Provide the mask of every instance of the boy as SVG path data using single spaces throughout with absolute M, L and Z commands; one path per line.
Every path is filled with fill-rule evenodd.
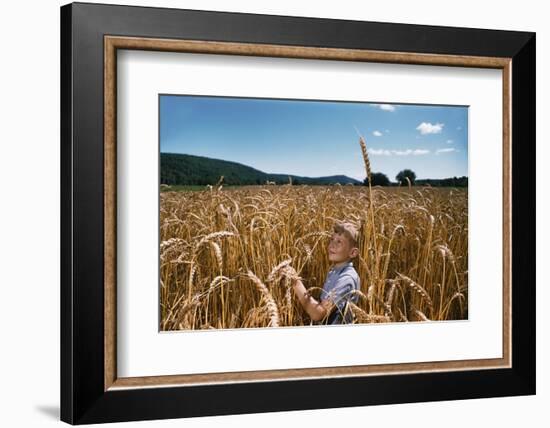
M 322 290 L 319 302 L 311 296 L 301 281 L 297 278 L 292 282 L 292 286 L 299 302 L 315 324 L 339 324 L 352 322 L 352 312 L 347 306 L 348 301 L 358 302 L 358 295 L 350 292 L 360 289 L 360 280 L 351 260 L 359 255 L 358 243 L 358 230 L 353 224 L 344 222 L 334 224 L 333 234 L 329 242 L 328 249 L 329 261 L 333 262 L 328 274 Z

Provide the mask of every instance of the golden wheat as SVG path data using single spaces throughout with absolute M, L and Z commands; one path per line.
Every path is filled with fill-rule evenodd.
M 265 300 L 267 309 L 270 316 L 270 326 L 275 327 L 279 326 L 280 322 L 279 311 L 274 299 L 268 289 L 263 283 L 255 274 L 248 270 L 247 276 L 252 280 L 254 284 L 260 292 L 262 296 Z
M 300 279 L 317 300 L 331 264 L 326 255 L 334 221 L 349 220 L 360 227 L 359 257 L 353 262 L 361 281 L 356 308 L 351 307 L 356 323 L 417 321 L 426 319 L 430 321 L 468 319 L 468 215 L 467 190 L 408 186 L 403 187 L 276 185 L 247 186 L 221 190 L 221 179 L 213 191 L 207 187 L 200 191 L 163 191 L 160 195 L 160 303 L 161 330 L 301 326 L 310 325 L 311 321 L 298 302 L 290 286 L 293 280 Z

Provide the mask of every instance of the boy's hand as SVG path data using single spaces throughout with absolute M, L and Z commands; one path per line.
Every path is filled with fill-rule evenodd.
M 290 280 L 292 287 L 296 284 L 298 280 L 301 280 L 301 278 L 296 271 L 291 265 L 287 265 L 284 270 L 284 275 Z

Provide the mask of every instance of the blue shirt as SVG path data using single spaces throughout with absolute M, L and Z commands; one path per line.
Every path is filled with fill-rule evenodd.
M 360 280 L 351 260 L 344 265 L 337 268 L 333 266 L 328 273 L 320 297 L 321 300 L 329 299 L 333 301 L 336 307 L 332 311 L 330 315 L 319 324 L 343 324 L 352 322 L 352 315 L 351 310 L 345 311 L 347 302 L 350 301 L 357 303 L 359 296 L 355 293 L 350 293 L 354 290 L 360 290 Z

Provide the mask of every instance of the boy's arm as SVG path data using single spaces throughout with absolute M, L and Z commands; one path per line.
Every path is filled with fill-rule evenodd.
M 304 309 L 313 321 L 320 321 L 331 313 L 335 306 L 333 302 L 329 299 L 321 300 L 320 302 L 311 296 L 303 284 L 298 278 L 291 283 L 298 300 Z

